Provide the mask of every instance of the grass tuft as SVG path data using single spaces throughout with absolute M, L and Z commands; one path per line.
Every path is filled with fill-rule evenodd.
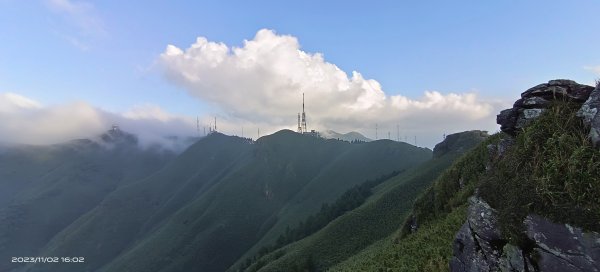
M 498 210 L 501 227 L 507 236 L 521 246 L 526 242 L 523 233 L 522 221 L 527 214 L 534 213 L 547 217 L 556 222 L 573 224 L 588 230 L 600 231 L 600 152 L 593 147 L 587 136 L 588 129 L 575 114 L 579 108 L 578 104 L 559 101 L 554 103 L 546 112 L 524 129 L 516 138 L 515 144 L 507 152 L 504 158 L 498 161 L 490 173 L 482 181 L 480 188 L 481 196 Z

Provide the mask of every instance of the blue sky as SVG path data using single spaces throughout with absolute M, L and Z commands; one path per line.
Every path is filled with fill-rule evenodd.
M 230 47 L 243 47 L 243 40 L 252 40 L 259 29 L 270 29 L 281 35 L 290 35 L 297 38 L 303 52 L 323 54 L 324 60 L 337 66 L 350 77 L 353 70 L 360 72 L 364 78 L 376 80 L 387 96 L 399 95 L 414 100 L 420 99 L 425 91 L 436 91 L 442 94 L 474 92 L 483 100 L 512 102 L 528 87 L 556 78 L 567 78 L 589 84 L 600 76 L 600 37 L 597 33 L 600 23 L 597 15 L 600 1 L 375 1 L 371 3 L 355 1 L 80 1 L 73 0 L 39 1 L 0 0 L 0 92 L 12 92 L 48 105 L 58 105 L 80 100 L 109 112 L 124 112 L 137 105 L 153 104 L 170 113 L 187 116 L 220 114 L 226 116 L 228 110 L 217 101 L 205 98 L 205 93 L 187 89 L 181 84 L 168 79 L 159 60 L 167 45 L 171 44 L 185 50 L 200 36 L 214 42 L 221 42 Z

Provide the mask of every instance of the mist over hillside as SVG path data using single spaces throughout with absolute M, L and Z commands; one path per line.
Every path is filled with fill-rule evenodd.
M 379 1 L 372 3 L 332 1 L 183 1 L 0 0 L 0 169 L 0 272 L 497 272 L 600 272 L 600 34 L 600 1 L 579 1 L 570 5 L 560 1 Z
M 140 148 L 134 135 L 118 130 L 111 130 L 92 140 L 84 139 L 48 146 L 6 145 L 0 152 L 0 219 L 0 258 L 7 259 L 13 256 L 34 256 L 54 236 L 103 201 L 105 197 L 118 188 L 148 176 L 171 161 L 177 155 L 173 152 L 159 147 Z M 1 262 L 0 270 L 5 271 L 15 267 L 15 263 Z
M 102 135 L 103 145 L 86 139 L 50 147 L 23 147 L 1 158 L 15 162 L 14 158 L 30 152 L 40 154 L 36 149 L 48 149 L 60 153 L 48 155 L 54 160 L 42 160 L 41 166 L 29 161 L 19 167 L 5 164 L 1 179 L 5 186 L 13 186 L 21 176 L 29 177 L 28 186 L 15 188 L 16 196 L 3 208 L 7 225 L 2 230 L 2 255 L 8 256 L 15 253 L 54 256 L 68 255 L 77 252 L 86 258 L 86 262 L 75 265 L 54 265 L 50 268 L 45 264 L 22 266 L 11 265 L 3 267 L 29 271 L 134 270 L 162 267 L 168 271 L 179 271 L 199 266 L 208 271 L 223 271 L 254 245 L 273 241 L 287 225 L 292 225 L 320 208 L 323 203 L 331 202 L 352 186 L 394 171 L 405 171 L 431 158 L 432 150 L 386 140 L 358 144 L 283 131 L 254 140 L 215 133 L 199 140 L 178 156 L 161 149 L 139 149 L 134 136 L 117 130 Z M 24 242 L 24 234 L 30 232 L 41 234 Z M 143 160 L 164 158 L 160 164 L 153 164 Z M 24 222 L 25 218 L 35 218 L 36 222 Z M 49 214 L 41 217 L 41 209 Z M 125 178 L 118 173 L 128 173 Z

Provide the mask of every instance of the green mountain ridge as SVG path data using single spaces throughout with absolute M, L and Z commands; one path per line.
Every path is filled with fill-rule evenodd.
M 75 140 L 66 143 L 47 146 L 6 145 L 0 155 L 0 217 L 0 258 L 6 260 L 13 256 L 36 256 L 41 248 L 55 235 L 101 202 L 108 195 L 119 187 L 137 180 L 159 168 L 175 157 L 175 153 L 155 148 L 143 149 L 138 147 L 132 135 L 128 134 L 113 135 L 106 133 L 110 141 Z M 3 261 L 0 265 L 0 271 L 6 271 L 15 265 Z
M 279 229 L 295 223 L 318 210 L 323 203 L 333 201 L 348 189 L 367 180 L 398 170 L 406 170 L 430 159 L 432 150 L 390 141 L 379 141 L 353 144 L 341 141 L 323 139 L 288 131 L 281 131 L 255 141 L 214 133 L 198 141 L 163 167 L 158 167 L 145 177 L 118 187 L 103 198 L 101 202 L 53 236 L 38 254 L 44 256 L 71 256 L 74 252 L 87 258 L 84 264 L 53 264 L 51 270 L 47 264 L 34 264 L 19 267 L 16 271 L 186 271 L 202 267 L 202 271 L 224 271 L 247 252 L 260 245 L 269 243 L 280 235 Z
M 76 140 L 63 145 L 7 147 L 0 153 L 0 161 L 11 162 L 0 168 L 0 174 L 8 189 L 13 183 L 13 199 L 3 204 L 0 213 L 8 224 L 0 230 L 0 253 L 12 255 L 15 247 L 24 255 L 53 256 L 85 255 L 85 264 L 31 264 L 4 267 L 13 271 L 361 271 L 445 271 L 453 249 L 449 245 L 465 216 L 467 197 L 472 195 L 489 161 L 488 146 L 497 144 L 502 137 L 479 131 L 470 131 L 449 135 L 432 150 L 389 140 L 352 143 L 335 139 L 325 139 L 284 130 L 255 140 L 214 133 L 201 139 L 177 156 L 160 148 L 140 149 L 133 135 L 106 134 L 102 144 L 88 140 Z M 354 198 L 362 200 L 302 238 L 280 245 L 281 236 L 305 223 L 325 207 Z M 56 207 L 47 216 L 32 212 L 41 207 Z M 24 232 L 42 233 L 24 242 Z M 23 163 L 34 171 L 15 171 Z M 22 218 L 36 218 L 36 224 L 24 223 Z M 17 177 L 26 183 L 9 182 L 11 177 Z M 47 232 L 40 232 L 34 225 L 44 226 Z M 376 180 L 395 171 L 394 177 Z M 64 217 L 56 224 L 49 218 Z M 84 203 L 70 209 L 69 203 Z M 72 190 L 72 184 L 79 184 L 81 189 Z M 279 245 L 264 253 L 264 248 Z M 94 196 L 95 189 L 104 192 Z
M 458 157 L 485 139 L 488 134 L 478 131 L 474 131 L 455 134 L 444 143 L 448 148 L 437 151 L 439 156 L 415 168 L 409 170 L 384 182 L 373 189 L 373 195 L 361 206 L 339 217 L 314 234 L 299 241 L 295 242 L 261 258 L 253 265 L 245 271 L 321 271 L 345 260 L 356 254 L 371 244 L 393 233 L 403 223 L 411 208 L 415 197 L 434 181 L 439 174 L 443 171 Z M 230 267 L 230 271 L 236 271 L 237 267 Z

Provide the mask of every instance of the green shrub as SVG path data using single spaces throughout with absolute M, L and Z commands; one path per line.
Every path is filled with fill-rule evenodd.
M 460 228 L 464 221 L 466 216 L 466 204 L 455 208 L 452 212 L 428 222 L 421 226 L 419 231 L 396 242 L 391 239 L 385 239 L 372 246 L 358 255 L 343 262 L 332 268 L 331 271 L 437 271 L 449 271 L 448 263 L 452 255 L 452 242 L 456 233 Z
M 555 102 L 546 112 L 519 133 L 514 144 L 506 153 L 502 159 L 497 161 L 490 173 L 482 181 L 480 191 L 483 198 L 499 211 L 500 223 L 505 234 L 519 244 L 526 242 L 522 234 L 522 222 L 527 213 L 535 213 L 547 217 L 556 222 L 570 223 L 588 230 L 600 230 L 600 152 L 593 147 L 587 136 L 588 129 L 575 114 L 579 107 L 576 103 Z
M 410 231 L 410 227 L 411 221 L 415 220 L 419 225 L 443 216 L 452 211 L 454 208 L 465 204 L 469 196 L 473 195 L 475 189 L 478 185 L 480 180 L 485 173 L 486 165 L 489 162 L 488 145 L 498 143 L 505 135 L 497 133 L 491 136 L 472 150 L 460 158 L 439 177 L 421 196 L 416 199 L 411 216 L 406 219 L 401 232 L 401 237 L 406 236 Z

